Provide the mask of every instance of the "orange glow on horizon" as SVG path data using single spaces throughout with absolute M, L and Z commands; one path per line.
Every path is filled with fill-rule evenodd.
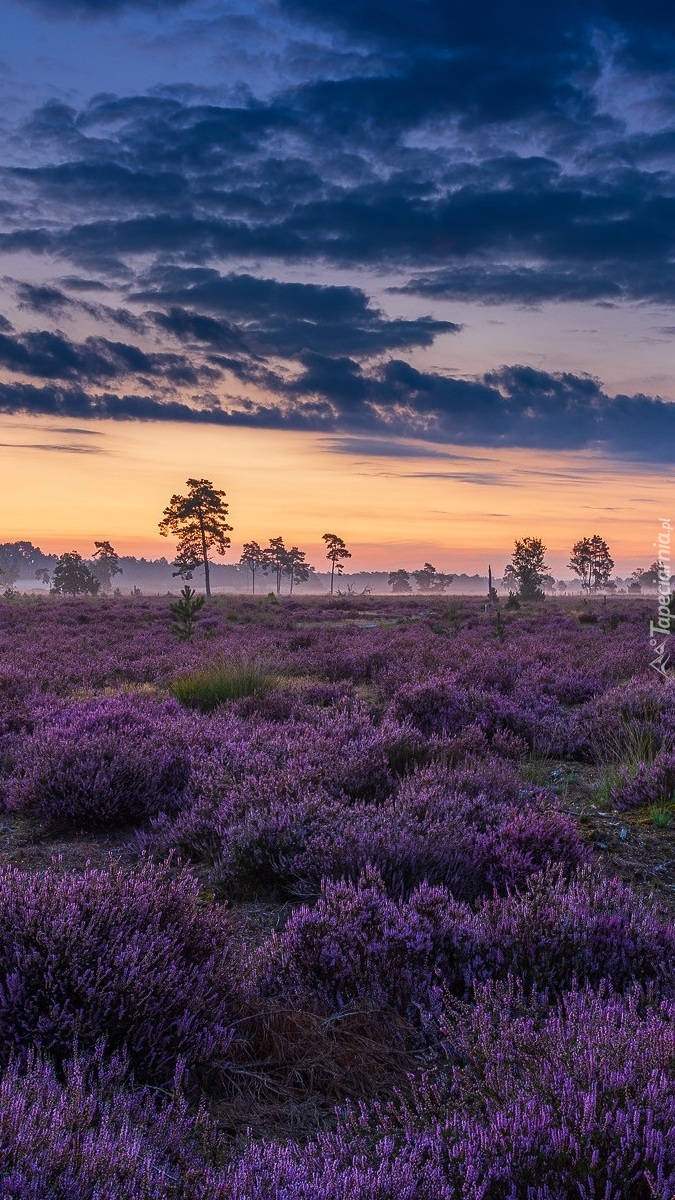
M 120 553 L 172 558 L 173 543 L 159 537 L 156 525 L 172 492 L 182 492 L 187 476 L 207 477 L 227 492 L 233 529 L 233 549 L 224 562 L 237 562 L 243 541 L 255 539 L 262 543 L 279 534 L 307 551 L 309 561 L 321 570 L 324 552 L 321 536 L 327 530 L 341 535 L 353 553 L 346 570 L 413 568 L 428 559 L 443 570 L 485 573 L 488 560 L 498 574 L 508 559 L 514 539 L 530 533 L 542 537 L 549 549 L 548 560 L 557 578 L 565 570 L 572 542 L 597 531 L 609 541 L 619 575 L 652 561 L 659 517 L 672 515 L 662 509 L 672 475 L 647 465 L 621 463 L 582 453 L 481 449 L 405 444 L 405 456 L 371 455 L 355 438 L 217 426 L 99 422 L 12 417 L 3 420 L 0 483 L 1 541 L 28 539 L 51 553 L 73 548 L 89 555 L 94 539 L 109 538 Z

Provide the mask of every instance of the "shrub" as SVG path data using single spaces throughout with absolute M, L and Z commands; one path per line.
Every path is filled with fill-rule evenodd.
M 148 862 L 132 873 L 115 866 L 106 871 L 88 870 L 79 875 L 60 872 L 54 867 L 41 874 L 29 875 L 12 868 L 0 868 L 0 1044 L 5 1057 L 13 1050 L 39 1049 L 61 1060 L 71 1053 L 74 1041 L 83 1049 L 105 1037 L 109 1051 L 125 1050 L 132 1067 L 144 1079 L 165 1083 L 171 1079 L 178 1058 L 184 1058 L 191 1072 L 223 1063 L 230 1038 L 228 1010 L 230 966 L 227 929 L 220 911 L 200 905 L 198 883 L 185 873 L 173 880 L 168 863 L 160 866 Z
M 325 822 L 310 835 L 293 865 L 307 892 L 315 893 L 321 876 L 356 878 L 365 865 L 371 863 L 381 874 L 391 895 L 405 895 L 422 882 L 446 886 L 456 899 L 474 901 L 496 889 L 499 893 L 522 886 L 530 875 L 552 861 L 560 861 L 569 872 L 586 859 L 586 851 L 571 820 L 554 812 L 523 811 L 509 806 L 496 813 L 488 790 L 473 797 L 449 790 L 435 808 L 422 792 L 414 804 L 404 797 L 384 808 L 365 807 L 344 815 L 338 823 Z
M 457 734 L 473 721 L 473 708 L 468 690 L 451 676 L 438 676 L 404 685 L 397 692 L 393 706 L 393 714 L 396 720 L 409 720 L 424 736 Z
M 171 692 L 182 705 L 209 713 L 224 703 L 265 692 L 274 685 L 274 678 L 266 667 L 258 662 L 252 660 L 225 662 L 175 678 L 171 684 Z
M 675 749 L 675 688 L 671 683 L 661 684 L 638 678 L 610 689 L 580 708 L 574 715 L 572 727 L 572 739 L 575 757 L 592 762 L 623 762 L 629 764 L 652 761 L 660 749 Z
M 550 1013 L 524 1007 L 517 991 L 490 987 L 479 996 L 477 1006 L 458 1018 L 453 1012 L 439 1029 L 445 1054 L 419 1085 L 412 1099 L 392 1107 L 390 1116 L 381 1108 L 369 1126 L 377 1128 L 378 1148 L 387 1144 L 387 1132 L 402 1129 L 396 1143 L 427 1141 L 428 1161 L 445 1167 L 445 1183 L 463 1197 L 531 1197 L 540 1200 L 561 1200 L 578 1196 L 668 1200 L 675 1186 L 675 1158 L 671 1136 L 675 1121 L 675 1084 L 671 1066 L 675 1056 L 675 1010 L 671 1004 L 659 1010 L 645 1009 L 641 993 L 622 998 L 587 991 L 567 993 Z M 335 1139 L 355 1159 L 364 1147 L 362 1124 L 341 1129 Z
M 569 872 L 586 860 L 587 852 L 572 821 L 547 807 L 543 794 L 524 787 L 511 763 L 493 759 L 482 780 L 478 763 L 454 772 L 422 771 L 407 778 L 396 797 L 384 804 L 365 802 L 348 804 L 319 792 L 291 804 L 284 800 L 232 817 L 229 831 L 224 831 L 222 854 L 217 867 L 217 881 L 227 895 L 250 896 L 268 893 L 306 898 L 318 896 L 322 878 L 358 880 L 361 871 L 370 863 L 381 875 L 391 895 L 404 896 L 422 882 L 446 886 L 456 899 L 473 901 L 487 894 L 522 886 L 530 875 L 556 860 Z
M 624 990 L 636 982 L 654 984 L 663 994 L 675 997 L 675 926 L 655 912 L 653 901 L 644 900 L 618 879 L 607 879 L 588 867 L 581 870 L 577 876 L 567 881 L 556 865 L 544 873 L 531 877 L 522 893 L 484 902 L 455 938 L 467 989 L 477 982 L 513 975 L 526 987 L 558 993 L 579 984 L 597 985 L 604 979 L 616 990 Z
M 639 763 L 634 772 L 628 771 L 622 772 L 618 781 L 612 789 L 611 798 L 616 807 L 622 810 L 626 810 L 649 807 L 661 808 L 675 802 L 675 752 L 661 751 L 650 765 Z
M 183 799 L 192 763 L 191 736 L 194 730 L 176 702 L 128 693 L 55 706 L 44 713 L 32 736 L 24 741 L 6 794 L 9 808 L 26 810 L 56 823 L 75 823 L 81 826 L 100 827 L 139 823 L 161 811 L 176 811 Z
M 205 604 L 205 597 L 198 594 L 186 584 L 181 591 L 179 600 L 170 604 L 170 610 L 174 618 L 171 628 L 172 632 L 182 641 L 188 640 L 193 635 L 196 616 Z
M 210 1173 L 207 1163 L 216 1153 L 216 1136 L 204 1112 L 192 1113 L 178 1091 L 161 1100 L 151 1090 L 127 1090 L 128 1064 L 122 1059 L 105 1060 L 99 1047 L 91 1056 L 78 1056 L 57 1075 L 52 1065 L 30 1054 L 23 1068 L 12 1062 L 0 1080 L 0 1184 L 5 1200 L 132 1200 L 192 1200 L 195 1181 L 205 1182 Z
M 313 908 L 301 907 L 291 915 L 281 935 L 274 934 L 250 958 L 255 990 L 264 998 L 274 998 L 286 1004 L 331 1015 L 353 1007 L 394 1011 L 410 1019 L 418 1017 L 418 1009 L 429 1005 L 430 991 L 442 977 L 448 982 L 456 968 L 452 959 L 450 934 L 459 911 L 444 889 L 422 885 L 406 900 L 395 902 L 388 897 L 382 881 L 376 871 L 366 869 L 356 883 L 324 881 L 320 898 Z

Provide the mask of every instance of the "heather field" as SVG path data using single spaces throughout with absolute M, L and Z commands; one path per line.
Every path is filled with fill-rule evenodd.
M 10 1200 L 674 1200 L 675 1193 L 675 685 L 650 668 L 649 621 L 655 602 L 638 599 L 548 601 L 488 615 L 477 598 L 421 597 L 215 598 L 198 614 L 193 635 L 181 640 L 172 628 L 169 599 L 8 599 L 0 605 L 0 1190 Z

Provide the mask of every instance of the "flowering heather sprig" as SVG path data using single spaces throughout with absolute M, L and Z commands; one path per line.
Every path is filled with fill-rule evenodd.
M 555 860 L 569 872 L 586 860 L 588 853 L 571 819 L 547 808 L 545 794 L 523 785 L 513 764 L 493 758 L 486 763 L 482 777 L 480 764 L 470 761 L 450 772 L 432 768 L 409 776 L 386 804 L 346 802 L 317 792 L 301 800 L 276 799 L 266 807 L 256 807 L 222 826 L 222 848 L 215 874 L 226 896 L 253 896 L 273 892 L 287 897 L 317 897 L 323 877 L 357 879 L 367 864 L 376 867 L 392 895 L 405 895 L 422 882 L 445 885 L 457 899 L 475 900 L 484 895 L 523 885 L 529 876 Z
M 53 707 L 43 713 L 36 731 L 22 743 L 14 773 L 6 788 L 6 805 L 12 809 L 21 809 L 55 823 L 75 823 L 81 826 L 102 827 L 142 822 L 161 811 L 175 811 L 182 801 L 191 770 L 196 718 L 184 713 L 176 702 L 130 692 Z
M 468 725 L 474 722 L 476 710 L 469 689 L 458 683 L 453 675 L 440 675 L 403 685 L 396 694 L 393 705 L 393 714 L 398 720 L 407 719 L 425 736 L 458 734 Z
M 578 984 L 599 985 L 604 979 L 618 992 L 639 983 L 650 984 L 657 994 L 675 998 L 675 927 L 620 881 L 602 879 L 586 868 L 568 882 L 558 867 L 531 878 L 524 892 L 486 901 L 476 911 L 453 900 L 445 889 L 422 884 L 407 900 L 393 901 L 387 894 L 380 876 L 370 867 L 356 883 L 325 881 L 317 905 L 295 910 L 281 934 L 275 934 L 250 956 L 250 986 L 263 997 L 329 1014 L 354 1006 L 395 1011 L 409 1019 L 434 1006 L 432 994 L 441 981 L 455 994 L 469 998 L 478 983 L 512 977 L 529 993 L 532 989 L 558 994 Z
M 40 874 L 26 874 L 12 868 L 0 867 L 0 1043 L 2 1055 L 36 1048 L 60 1060 L 70 1054 L 75 1041 L 84 1049 L 105 1038 L 110 1051 L 124 1050 L 138 1076 L 164 1084 L 171 1079 L 178 1058 L 184 1058 L 190 1072 L 225 1063 L 231 1035 L 229 1008 L 232 971 L 226 920 L 221 909 L 200 904 L 198 882 L 183 871 L 174 879 L 170 864 L 157 865 L 147 862 L 132 872 L 113 865 L 108 871 L 87 870 L 79 875 L 62 872 L 55 866 Z
M 242 861 L 259 857 L 255 844 L 258 837 L 272 848 L 266 829 L 288 830 L 294 824 L 300 827 L 303 838 L 307 810 L 338 802 L 345 813 L 356 801 L 384 802 L 399 779 L 426 752 L 423 739 L 416 731 L 387 717 L 377 723 L 362 702 L 344 702 L 325 708 L 307 706 L 289 721 L 247 721 L 235 712 L 217 713 L 200 728 L 201 748 L 195 755 L 185 806 L 174 820 L 162 813 L 146 842 L 157 854 L 176 848 L 193 858 L 217 856 L 221 843 L 227 860 L 243 855 Z M 293 845 L 298 840 L 291 832 Z
M 576 711 L 572 731 L 572 741 L 575 756 L 585 761 L 598 762 L 629 760 L 646 760 L 662 749 L 675 749 L 675 684 L 638 676 L 608 690 Z
M 532 687 L 506 694 L 497 690 L 486 690 L 478 684 L 470 685 L 459 681 L 454 673 L 449 672 L 405 684 L 396 692 L 391 710 L 396 719 L 407 719 L 427 738 L 458 738 L 470 727 L 481 729 L 489 743 L 495 736 L 508 734 L 541 753 L 564 754 L 568 746 L 571 717 L 555 694 L 547 690 L 536 691 Z

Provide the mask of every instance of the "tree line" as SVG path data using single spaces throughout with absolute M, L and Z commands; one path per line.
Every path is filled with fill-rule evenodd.
M 547 549 L 541 539 L 534 536 L 516 540 L 511 561 L 504 570 L 503 585 L 509 588 L 510 594 L 521 599 L 534 600 L 543 599 L 547 590 L 566 590 L 566 581 L 559 581 L 557 586 L 544 559 Z M 617 591 L 617 582 L 610 577 L 615 564 L 606 541 L 597 533 L 579 540 L 573 545 L 568 566 L 579 579 L 583 590 L 589 594 L 597 591 L 612 592 Z M 661 561 L 657 559 L 647 569 L 639 568 L 633 571 L 627 582 L 627 591 L 640 593 L 643 587 L 657 588 L 662 567 Z M 672 586 L 675 581 L 674 575 L 670 581 Z
M 158 525 L 161 536 L 174 535 L 177 545 L 172 574 L 191 581 L 195 571 L 203 568 L 206 596 L 211 597 L 211 552 L 223 557 L 231 545 L 229 515 L 226 493 L 206 479 L 187 479 L 187 494 L 173 494 Z M 29 542 L 0 544 L 0 585 L 10 589 L 31 565 L 35 578 L 48 585 L 55 595 L 95 595 L 100 591 L 109 591 L 116 576 L 123 573 L 119 556 L 109 541 L 94 541 L 94 552 L 89 563 L 75 550 L 57 557 L 44 555 Z M 286 547 L 283 537 L 276 536 L 263 547 L 256 541 L 245 542 L 238 565 L 249 570 L 253 595 L 258 577 L 271 575 L 278 595 L 286 579 L 290 595 L 296 585 L 307 581 L 316 570 L 297 546 Z M 547 548 L 541 539 L 530 536 L 517 540 L 501 582 L 514 598 L 529 600 L 543 599 L 547 591 L 566 591 L 566 581 L 555 582 L 545 561 Z M 575 542 L 568 566 L 579 579 L 584 592 L 615 591 L 618 583 L 610 578 L 615 565 L 608 544 L 598 533 Z M 389 573 L 388 584 L 394 594 L 411 593 L 413 580 L 419 593 L 443 594 L 456 577 L 439 571 L 429 561 L 412 573 L 402 568 Z M 351 554 L 342 538 L 332 532 L 322 536 L 328 561 L 331 596 Z M 626 582 L 630 593 L 657 587 L 662 564 L 656 559 L 648 569 L 636 568 Z M 489 599 L 496 599 L 494 588 Z

